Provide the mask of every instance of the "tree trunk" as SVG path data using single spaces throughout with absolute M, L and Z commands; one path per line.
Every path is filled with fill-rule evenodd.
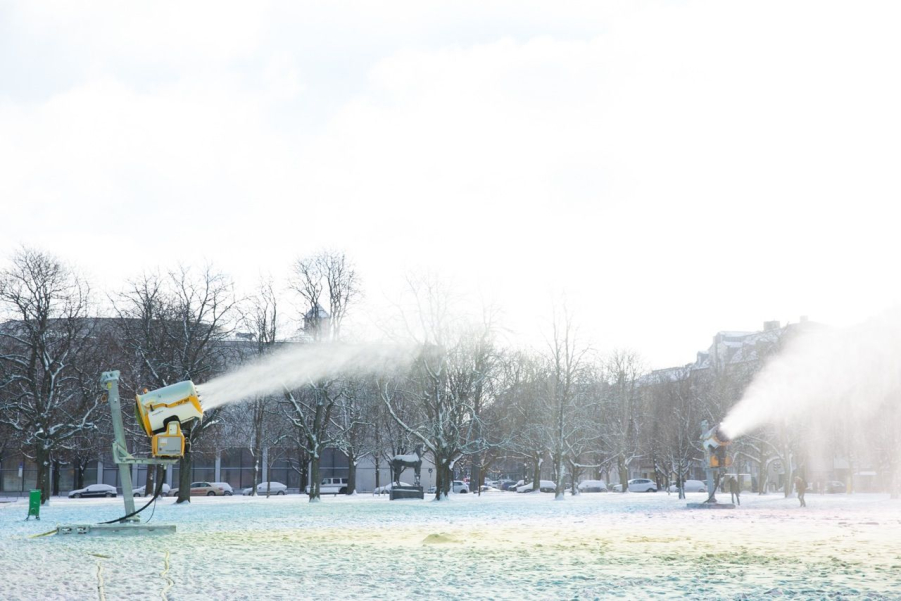
M 36 459 L 37 471 L 36 485 L 41 491 L 41 504 L 46 503 L 49 499 L 50 494 L 49 453 L 43 449 L 38 447 L 35 454 Z
M 579 494 L 578 481 L 581 475 L 583 468 L 576 466 L 574 462 L 570 462 L 571 489 L 571 493 L 574 497 Z
M 540 491 L 540 473 L 541 463 L 540 459 L 536 459 L 534 463 L 533 482 L 533 491 Z
M 51 462 L 52 470 L 52 474 L 51 483 L 52 495 L 59 496 L 60 483 L 61 471 L 61 466 L 59 460 L 55 459 Z
M 147 469 L 145 485 L 145 496 L 151 496 L 155 491 L 155 487 L 156 473 L 155 466 L 151 465 L 147 465 Z
M 376 453 L 374 456 L 375 480 L 375 488 L 379 488 L 381 486 L 380 481 L 380 462 L 379 455 Z
M 189 436 L 186 436 L 185 445 L 185 453 L 179 460 L 179 471 L 178 494 L 176 502 L 178 504 L 186 502 L 190 503 L 190 485 L 192 481 L 192 454 Z
M 254 445 L 253 452 L 254 462 L 253 481 L 253 485 L 251 493 L 252 497 L 257 495 L 257 488 L 261 481 L 261 472 L 260 465 L 262 454 L 262 449 L 260 445 Z
M 793 488 L 793 469 L 790 462 L 790 457 L 788 462 L 785 468 L 785 476 L 786 478 L 784 486 L 784 497 L 787 498 L 791 496 Z
M 435 500 L 441 500 L 442 498 L 446 498 L 446 485 L 447 475 L 444 463 L 439 456 L 436 455 L 435 459 L 436 479 L 436 487 Z
M 74 484 L 73 488 L 76 489 L 84 488 L 84 474 L 86 467 L 86 463 L 80 459 L 76 459 L 73 463 L 74 473 Z
M 447 499 L 449 493 L 452 488 L 453 476 L 450 466 L 450 460 L 446 458 L 442 457 L 440 453 L 434 453 L 435 460 L 436 482 L 436 487 L 435 500 Z
M 480 497 L 481 491 L 482 479 L 480 461 L 478 457 L 474 456 L 471 469 L 470 488 L 475 487 L 475 491 L 471 490 L 470 492 L 476 492 Z
M 310 485 L 309 502 L 318 502 L 320 499 L 320 488 L 321 484 L 320 471 L 320 458 L 317 453 L 313 455 L 310 464 Z
M 766 489 L 768 482 L 768 469 L 766 453 L 763 451 L 762 444 L 758 461 L 759 462 L 758 485 L 758 495 L 762 495 L 766 494 Z
M 621 485 L 621 492 L 626 493 L 628 489 L 628 470 L 625 461 L 623 457 L 618 457 L 618 467 L 619 477 Z
M 346 492 L 347 495 L 353 495 L 355 491 L 356 487 L 356 458 L 348 456 L 348 474 Z
M 677 480 L 678 498 L 681 500 L 686 498 L 684 487 L 684 482 L 683 469 L 681 465 L 677 474 Z
M 300 486 L 300 490 L 303 491 L 309 482 L 309 462 L 305 450 L 301 448 L 298 448 L 298 454 L 297 458 L 298 462 Z
M 562 453 L 558 453 L 555 459 L 555 470 L 556 474 L 555 491 L 555 500 L 565 500 L 565 490 L 564 483 L 565 471 Z

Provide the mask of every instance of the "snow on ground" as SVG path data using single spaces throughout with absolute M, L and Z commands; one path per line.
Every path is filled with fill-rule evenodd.
M 901 503 L 880 495 L 808 495 L 808 509 L 780 495 L 744 495 L 742 507 L 733 511 L 689 510 L 674 494 L 585 494 L 559 502 L 550 494 L 498 493 L 454 496 L 449 502 L 389 501 L 385 496 L 328 497 L 318 504 L 308 504 L 305 496 L 197 498 L 188 506 L 175 506 L 170 498 L 159 501 L 151 523 L 176 523 L 177 534 L 123 537 L 55 536 L 28 538 L 61 523 L 95 522 L 121 516 L 122 499 L 82 500 L 55 499 L 42 512 L 42 522 L 24 521 L 28 506 L 24 501 L 0 505 L 0 599 L 99 599 L 98 569 L 106 599 L 158 598 L 172 578 L 169 600 L 249 599 L 420 598 L 528 599 L 680 598 L 699 599 L 842 598 L 901 599 Z M 163 575 L 167 551 L 170 569 Z

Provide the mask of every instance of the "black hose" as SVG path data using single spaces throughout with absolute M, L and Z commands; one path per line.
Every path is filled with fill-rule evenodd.
M 107 521 L 98 523 L 98 525 L 103 525 L 123 522 L 125 520 L 138 514 L 143 511 L 153 503 L 154 503 L 161 494 L 164 483 L 164 478 L 161 477 L 154 495 L 143 507 L 123 516 L 122 517 Z

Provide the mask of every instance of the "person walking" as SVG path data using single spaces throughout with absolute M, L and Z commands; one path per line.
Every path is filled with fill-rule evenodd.
M 806 507 L 805 496 L 807 485 L 806 481 L 801 477 L 799 476 L 795 478 L 795 486 L 798 494 L 798 498 L 800 502 L 800 507 Z
M 731 476 L 729 483 L 729 488 L 731 496 L 732 503 L 740 506 L 740 488 L 738 480 L 736 476 Z

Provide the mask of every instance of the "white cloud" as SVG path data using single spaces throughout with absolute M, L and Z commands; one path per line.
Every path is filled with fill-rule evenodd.
M 688 3 L 608 6 L 572 5 L 549 13 L 538 4 L 504 10 L 417 4 L 387 15 L 363 3 L 353 14 L 315 5 L 271 5 L 251 13 L 231 7 L 113 6 L 35 14 L 31 4 L 15 6 L 15 64 L 0 62 L 10 75 L 0 87 L 0 159 L 3 251 L 22 240 L 46 246 L 116 278 L 157 263 L 213 259 L 246 280 L 262 269 L 282 270 L 293 256 L 325 245 L 344 248 L 358 258 L 374 296 L 396 287 L 399 272 L 426 263 L 455 275 L 458 282 L 495 291 L 518 329 L 531 328 L 549 303 L 550 290 L 564 288 L 601 344 L 633 344 L 659 362 L 686 361 L 716 328 L 750 328 L 771 317 L 851 321 L 899 297 L 899 285 L 890 276 L 898 249 L 891 208 L 898 196 L 899 83 L 891 75 L 900 44 L 893 31 L 894 5 L 780 4 Z M 117 230 L 114 253 L 96 225 L 111 216 Z M 34 82 L 22 83 L 22 65 L 34 58 Z M 47 57 L 73 65 L 63 75 Z

